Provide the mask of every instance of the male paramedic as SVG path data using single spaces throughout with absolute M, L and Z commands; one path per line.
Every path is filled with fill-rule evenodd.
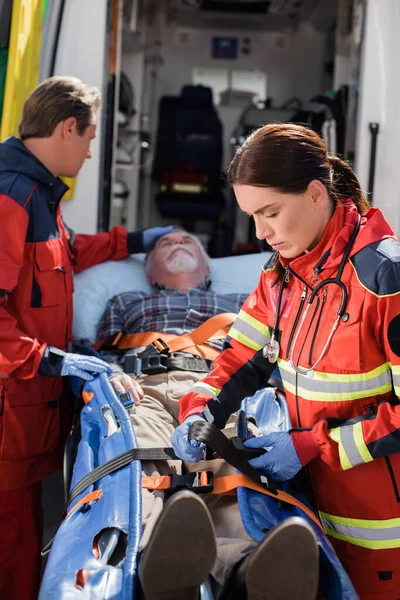
M 142 489 L 142 515 L 143 531 L 140 546 L 139 575 L 145 600 L 198 600 L 200 585 L 211 571 L 220 600 L 273 600 L 314 600 L 318 582 L 317 547 L 314 533 L 302 519 L 288 519 L 273 530 L 260 545 L 247 535 L 241 520 L 236 498 L 232 496 L 206 496 L 207 508 L 201 498 L 186 490 L 174 493 L 163 508 L 164 492 Z M 174 353 L 170 357 L 158 355 L 162 372 L 155 372 L 156 356 L 147 361 L 142 345 L 151 342 L 140 332 L 158 332 L 168 342 L 167 334 L 188 334 L 214 316 L 224 312 L 237 313 L 246 297 L 242 294 L 218 294 L 212 291 L 208 258 L 196 236 L 176 230 L 161 237 L 147 255 L 146 268 L 148 278 L 154 289 L 154 293 L 128 292 L 117 295 L 109 301 L 98 328 L 98 340 L 105 340 L 101 349 L 103 357 L 113 364 L 112 382 L 118 392 L 130 391 L 136 405 L 130 414 L 139 448 L 171 446 L 170 436 L 178 425 L 179 399 L 209 371 L 211 361 L 192 354 L 190 350 Z M 147 461 L 143 463 L 144 475 L 181 473 L 181 463 L 176 461 Z M 219 476 L 233 471 L 224 461 L 218 460 L 195 466 L 197 470 L 218 470 Z M 210 340 L 206 337 L 201 352 L 216 356 L 222 348 L 222 340 Z M 136 378 L 127 374 L 136 371 Z M 115 338 L 121 331 L 125 336 Z M 111 343 L 118 338 L 117 347 Z
M 52 77 L 39 85 L 26 100 L 19 129 L 19 139 L 11 137 L 0 143 L 0 219 L 2 230 L 0 238 L 0 547 L 0 599 L 32 600 L 37 597 L 40 575 L 41 518 L 40 481 L 60 466 L 63 448 L 69 426 L 69 399 L 65 376 L 75 374 L 87 379 L 96 373 L 108 370 L 108 365 L 99 359 L 70 353 L 72 313 L 72 274 L 109 259 L 120 260 L 132 253 L 144 251 L 166 228 L 129 233 L 123 227 L 114 227 L 110 232 L 93 235 L 72 234 L 63 221 L 59 203 L 68 188 L 59 177 L 76 177 L 86 158 L 91 158 L 90 144 L 96 133 L 97 113 L 102 99 L 98 90 L 73 77 Z

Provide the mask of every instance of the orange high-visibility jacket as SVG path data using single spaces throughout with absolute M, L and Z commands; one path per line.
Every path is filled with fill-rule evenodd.
M 400 570 L 400 245 L 379 209 L 371 209 L 361 218 L 361 227 L 342 275 L 348 293 L 347 316 L 341 321 L 321 361 L 310 376 L 297 374 L 290 364 L 290 354 L 311 289 L 322 279 L 335 277 L 342 257 L 357 221 L 357 209 L 351 201 L 341 201 L 337 207 L 319 244 L 313 250 L 290 261 L 283 261 L 288 280 L 283 290 L 279 321 L 280 345 L 278 364 L 284 385 L 292 426 L 296 428 L 309 428 L 308 443 L 297 449 L 303 464 L 311 446 L 316 447 L 318 456 L 308 464 L 317 507 L 324 527 L 342 560 L 379 571 Z M 269 363 L 262 355 L 262 348 L 269 340 L 274 322 L 280 283 L 275 284 L 277 272 L 268 264 L 263 270 L 258 286 L 246 301 L 228 335 L 227 348 L 213 363 L 213 370 L 181 399 L 180 421 L 190 414 L 202 412 L 220 428 L 230 414 L 239 408 L 241 399 L 263 386 L 271 370 Z M 341 298 L 338 286 L 329 285 L 313 304 L 295 344 L 294 364 L 307 369 L 321 354 L 334 322 Z
M 67 188 L 61 180 L 55 177 L 14 137 L 0 144 L 0 221 L 1 225 L 0 246 L 0 490 L 25 487 L 39 480 L 62 465 L 60 460 L 68 428 L 68 410 L 71 398 L 62 398 L 62 379 L 36 375 L 47 344 L 63 350 L 69 350 L 72 333 L 72 268 L 77 272 L 111 258 L 117 260 L 128 257 L 129 235 L 123 227 L 115 227 L 111 232 L 92 235 L 77 234 L 73 244 L 62 218 L 59 203 Z

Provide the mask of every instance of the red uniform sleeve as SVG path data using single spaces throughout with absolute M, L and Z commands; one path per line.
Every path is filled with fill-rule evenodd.
M 17 284 L 20 271 L 23 263 L 25 242 L 28 223 L 28 216 L 24 208 L 7 195 L 0 195 L 0 219 L 2 226 L 2 230 L 0 238 L 0 376 L 7 377 L 12 373 L 21 378 L 28 378 L 36 376 L 46 344 L 31 338 L 19 329 L 16 319 L 7 311 L 7 295 Z
M 121 226 L 115 226 L 108 232 L 99 233 L 91 235 L 87 234 L 76 234 L 73 244 L 72 250 L 75 263 L 74 272 L 78 273 L 90 267 L 108 260 L 112 260 L 119 261 L 129 256 L 127 244 L 127 238 L 128 234 L 125 228 Z

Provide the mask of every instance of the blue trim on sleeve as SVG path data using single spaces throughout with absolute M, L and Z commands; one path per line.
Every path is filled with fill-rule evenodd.
M 351 261 L 356 271 L 358 279 L 368 290 L 379 296 L 394 294 L 400 292 L 400 243 L 393 239 L 384 239 L 384 240 L 371 244 L 365 247 L 352 257 Z
M 127 249 L 129 254 L 134 254 L 144 252 L 143 241 L 143 231 L 137 231 L 128 233 L 127 240 Z

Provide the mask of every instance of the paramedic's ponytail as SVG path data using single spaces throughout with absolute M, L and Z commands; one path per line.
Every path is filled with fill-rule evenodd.
M 328 191 L 333 198 L 337 201 L 341 199 L 351 198 L 356 205 L 360 213 L 366 212 L 371 207 L 362 190 L 357 177 L 347 162 L 346 162 L 336 155 L 328 155 L 328 159 L 331 170 L 331 186 L 328 185 Z
M 284 194 L 303 194 L 312 180 L 319 180 L 325 187 L 333 206 L 342 200 L 350 198 L 356 205 L 360 214 L 369 210 L 369 203 L 362 191 L 359 181 L 348 163 L 336 156 L 329 155 L 325 141 L 314 131 L 308 127 L 291 123 L 272 123 L 255 130 L 238 149 L 228 168 L 227 176 L 229 184 L 269 187 Z M 277 281 L 281 280 L 284 270 L 276 254 L 275 269 L 278 275 Z

